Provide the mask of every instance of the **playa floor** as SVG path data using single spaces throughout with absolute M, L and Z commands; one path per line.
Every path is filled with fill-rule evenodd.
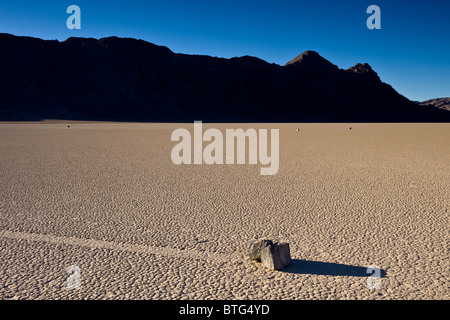
M 1 123 L 0 131 L 0 299 L 450 299 L 450 220 L 450 124 L 203 124 L 203 128 L 279 128 L 280 136 L 279 172 L 272 176 L 260 175 L 260 165 L 174 165 L 171 160 L 171 132 L 178 127 L 192 130 L 193 124 L 152 124 L 61 122 Z M 280 271 L 265 269 L 247 258 L 253 243 L 260 238 L 289 242 L 294 264 Z M 367 268 L 373 265 L 381 268 L 380 288 L 369 289 Z M 67 273 L 69 266 L 78 266 L 80 273 L 79 289 L 72 287 L 75 274 Z

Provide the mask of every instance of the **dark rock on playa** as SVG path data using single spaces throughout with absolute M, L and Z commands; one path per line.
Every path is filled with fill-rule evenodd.
M 290 252 L 289 243 L 282 243 L 280 244 L 275 244 L 266 246 L 261 252 L 261 263 L 266 267 L 272 269 L 278 270 L 284 268 L 288 266 L 292 263 Z
M 252 251 L 250 255 L 251 260 L 261 261 L 262 265 L 270 269 L 278 270 L 284 268 L 288 266 L 292 263 L 290 252 L 290 248 L 288 243 L 274 243 L 270 240 L 261 240 L 254 244 Z
M 274 243 L 270 240 L 261 240 L 254 244 L 252 251 L 250 255 L 250 259 L 253 260 L 261 261 L 261 251 L 266 247 L 273 244 Z

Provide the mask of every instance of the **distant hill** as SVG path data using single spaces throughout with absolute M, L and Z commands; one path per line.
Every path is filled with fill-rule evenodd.
M 136 39 L 111 37 L 102 39 L 82 38 L 70 38 L 64 41 L 49 40 L 0 34 L 0 120 L 32 120 L 47 119 L 190 122 L 197 120 L 208 122 L 417 122 L 450 121 L 450 111 L 418 105 L 399 94 L 389 85 L 382 82 L 375 71 L 367 64 L 358 64 L 346 70 L 342 70 L 313 51 L 305 52 L 283 66 L 268 63 L 258 58 L 247 56 L 227 59 L 196 55 L 176 54 L 167 48 Z
M 436 108 L 448 111 L 450 111 L 450 98 L 438 98 L 436 99 L 432 99 L 418 103 L 421 105 L 426 106 L 432 106 Z

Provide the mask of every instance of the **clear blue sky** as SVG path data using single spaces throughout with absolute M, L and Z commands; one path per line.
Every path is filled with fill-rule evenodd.
M 1 0 L 0 5 L 0 32 L 51 39 L 64 40 L 71 36 L 100 38 L 109 36 L 130 37 L 137 38 L 168 47 L 175 52 L 227 57 L 250 55 L 282 65 L 306 50 L 314 50 L 341 68 L 347 68 L 359 62 L 368 62 L 382 79 L 411 100 L 424 100 L 432 98 L 450 96 L 450 0 L 411 1 L 347 0 L 332 1 L 314 0 L 286 0 L 256 1 L 214 0 L 202 1 L 196 0 L 130 1 L 45 1 Z M 81 7 L 81 30 L 68 30 L 66 26 L 67 14 L 66 9 L 71 3 Z M 381 30 L 369 30 L 366 26 L 367 15 L 366 10 L 371 3 L 381 7 Z

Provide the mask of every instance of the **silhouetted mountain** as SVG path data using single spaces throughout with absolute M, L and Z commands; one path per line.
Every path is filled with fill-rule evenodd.
M 448 98 L 440 98 L 432 99 L 425 101 L 421 102 L 417 102 L 421 105 L 426 106 L 432 106 L 432 107 L 445 110 L 450 111 L 450 97 Z
M 347 70 L 341 70 L 314 51 L 307 51 L 283 66 L 268 63 L 258 58 L 246 56 L 237 58 L 227 59 L 196 55 L 176 54 L 169 49 L 140 40 L 112 37 L 97 40 L 90 38 L 70 38 L 62 42 L 0 34 L 0 120 L 66 119 L 134 121 L 178 121 L 191 122 L 198 119 L 207 122 L 311 122 L 344 121 L 348 122 L 409 121 L 450 121 L 450 112 L 417 105 L 399 94 L 390 86 L 382 82 L 368 64 L 358 64 Z

